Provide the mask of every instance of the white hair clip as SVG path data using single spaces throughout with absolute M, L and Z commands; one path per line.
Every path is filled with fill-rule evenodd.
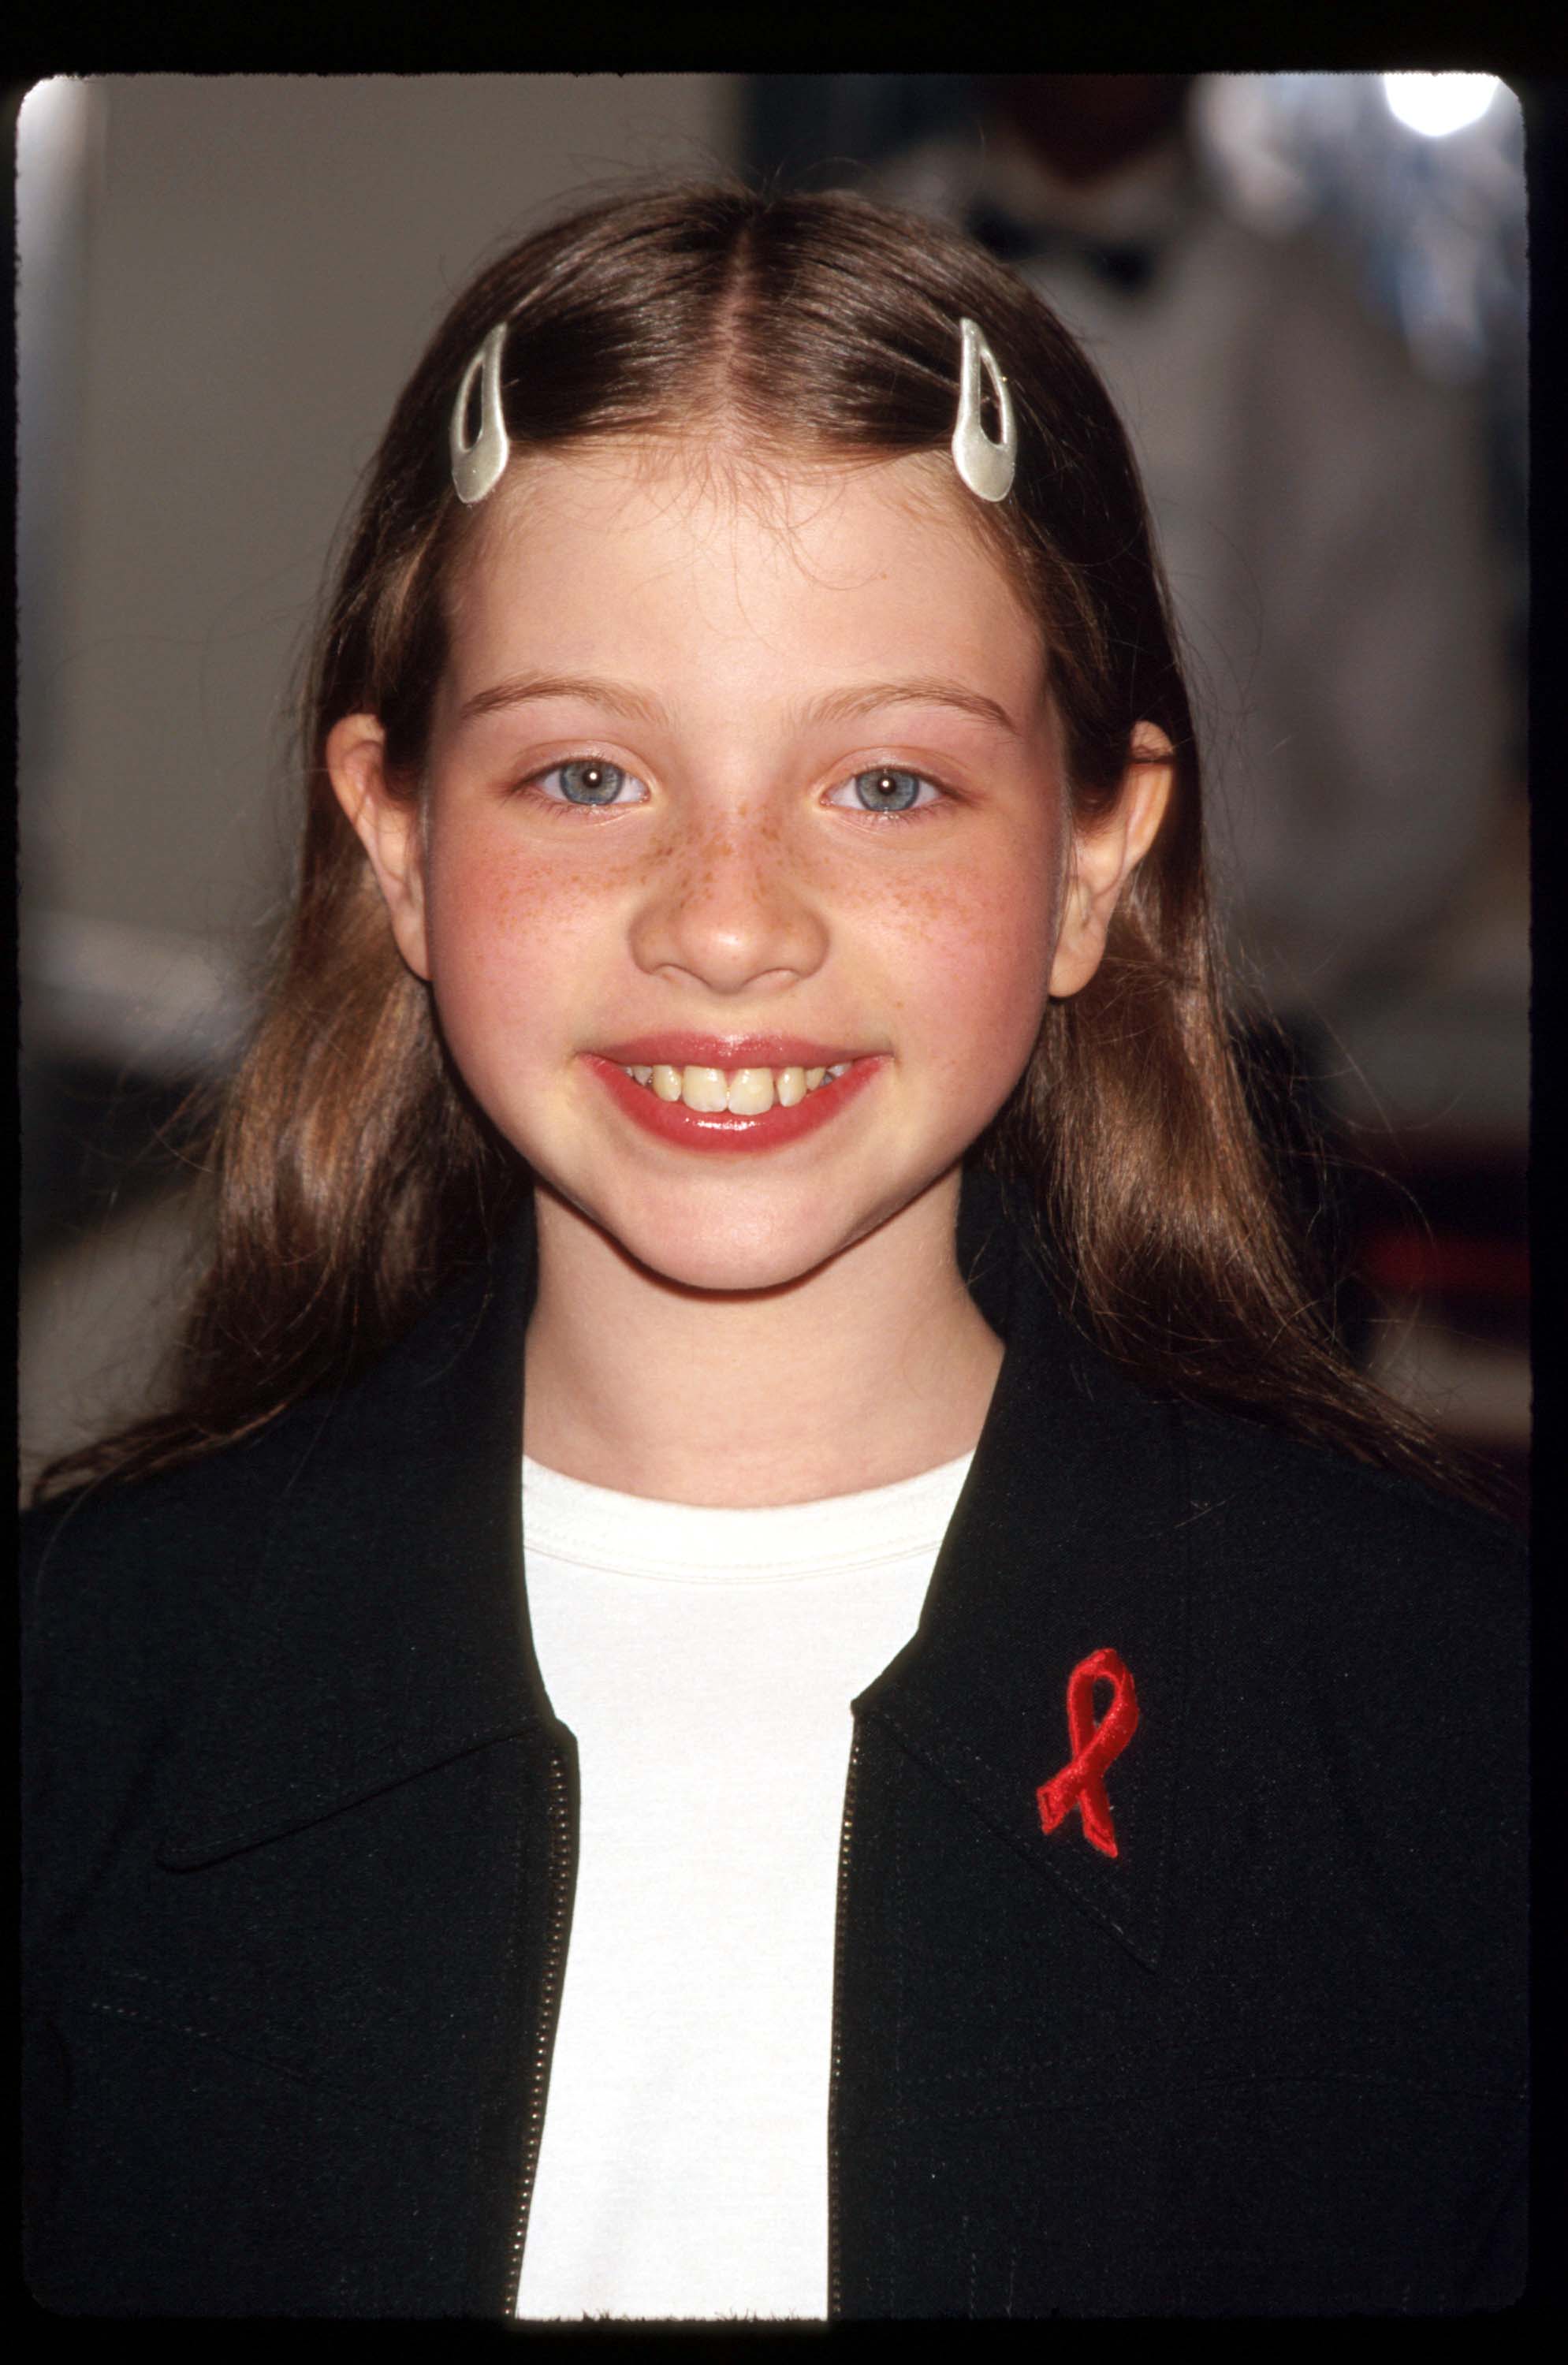
M 1016 463 L 1016 432 L 1014 416 L 1007 384 L 980 330 L 971 319 L 961 319 L 961 371 L 959 405 L 951 447 L 954 462 L 964 483 L 980 498 L 993 502 L 1004 499 L 1012 487 Z M 980 373 L 982 365 L 989 375 L 1000 416 L 1001 440 L 992 442 L 982 425 Z
M 453 484 L 461 500 L 471 506 L 484 499 L 503 475 L 510 454 L 501 402 L 500 363 L 509 323 L 503 322 L 490 331 L 467 365 L 460 384 L 451 417 L 449 439 Z M 464 428 L 476 375 L 481 379 L 480 419 L 478 431 L 471 443 L 465 441 Z
M 1017 432 L 1007 383 L 981 331 L 971 319 L 961 319 L 961 372 L 958 412 L 950 447 L 960 478 L 979 497 L 993 503 L 1006 498 L 1014 478 Z M 452 479 L 460 499 L 470 507 L 484 499 L 503 476 L 510 454 L 501 402 L 501 361 L 508 324 L 504 321 L 490 331 L 465 368 L 453 408 L 449 433 Z M 982 426 L 980 368 L 988 372 L 1000 414 L 1001 440 L 993 442 Z M 476 375 L 480 381 L 480 422 L 472 443 L 465 439 L 465 416 Z

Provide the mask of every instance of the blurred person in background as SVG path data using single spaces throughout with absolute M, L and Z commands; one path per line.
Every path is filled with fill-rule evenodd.
M 1140 459 L 1193 673 L 1213 801 L 1215 860 L 1238 972 L 1253 1005 L 1245 1043 L 1259 1097 L 1318 1232 L 1348 1344 L 1365 1351 L 1371 1306 L 1345 1273 L 1350 1217 L 1346 1181 L 1324 1182 L 1311 1146 L 1328 1128 L 1341 1019 L 1394 981 L 1451 908 L 1495 822 L 1511 757 L 1506 588 L 1490 515 L 1484 413 L 1473 391 L 1422 375 L 1395 330 L 1372 312 L 1341 259 L 1308 228 L 1271 235 L 1233 204 L 1200 135 L 1196 75 L 1046 75 L 984 78 L 980 118 L 907 145 L 868 176 L 871 193 L 960 224 L 1032 283 L 1081 339 L 1113 390 Z

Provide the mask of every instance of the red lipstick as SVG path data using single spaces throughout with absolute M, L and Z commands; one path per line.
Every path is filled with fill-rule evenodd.
M 669 1145 L 704 1151 L 761 1150 L 791 1143 L 825 1126 L 871 1083 L 885 1063 L 879 1054 L 855 1060 L 838 1079 L 828 1079 L 791 1107 L 778 1104 L 758 1115 L 692 1111 L 680 1101 L 666 1102 L 625 1072 L 616 1057 L 584 1053 L 585 1065 L 600 1082 L 619 1109 L 645 1132 Z M 801 1057 L 744 1059 L 727 1054 L 729 1065 L 837 1065 L 840 1060 Z M 640 1055 L 624 1065 L 725 1065 L 725 1060 L 689 1056 L 682 1061 Z M 660 1049 L 702 1038 L 667 1037 L 642 1038 Z

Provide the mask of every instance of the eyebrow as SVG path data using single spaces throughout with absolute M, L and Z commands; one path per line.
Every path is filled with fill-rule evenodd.
M 853 719 L 874 709 L 901 704 L 926 704 L 950 707 L 1016 735 L 1019 728 L 1004 708 L 993 700 L 959 682 L 940 676 L 875 683 L 831 693 L 807 708 L 805 719 L 828 722 Z
M 961 683 L 943 677 L 924 677 L 901 681 L 886 681 L 849 687 L 812 701 L 799 711 L 801 723 L 838 722 L 854 719 L 877 709 L 902 703 L 947 706 L 1016 736 L 1019 727 L 1002 704 Z M 460 723 L 532 701 L 576 698 L 646 723 L 668 726 L 669 712 L 657 698 L 604 678 L 525 674 L 507 678 L 472 695 L 458 711 Z
M 459 723 L 531 701 L 576 698 L 649 723 L 668 723 L 667 712 L 660 701 L 627 686 L 599 678 L 540 675 L 523 675 L 507 678 L 473 695 L 460 707 Z

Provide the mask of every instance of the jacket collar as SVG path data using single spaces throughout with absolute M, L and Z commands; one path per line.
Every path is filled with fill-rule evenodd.
M 1047 1879 L 1056 1881 L 1152 1969 L 1159 1958 L 1163 1888 L 1185 1674 L 1190 1492 L 1177 1412 L 1122 1376 L 1059 1310 L 1060 1288 L 996 1184 L 966 1175 L 958 1253 L 972 1293 L 1007 1347 L 976 1453 L 938 1555 L 915 1636 L 852 1704 L 857 1716 L 878 1719 Z M 1137 1688 L 1137 1729 L 1103 1777 L 1118 1853 L 1111 1858 L 1091 1844 L 1077 1809 L 1047 1834 L 1036 1793 L 1071 1761 L 1067 1688 L 1074 1667 L 1105 1648 L 1117 1653 Z M 1110 1704 L 1102 1691 L 1093 1698 L 1097 1723 Z
M 297 1829 L 493 1740 L 526 1733 L 558 1735 L 533 1651 L 521 1583 L 521 1474 L 522 1343 L 536 1289 L 532 1215 L 510 1232 L 495 1257 L 457 1283 L 352 1387 L 301 1407 L 253 1451 L 272 1491 L 255 1571 L 233 1573 L 251 1586 L 230 1670 L 216 1684 L 185 1773 L 186 1808 L 159 1850 L 162 1863 L 185 1869 Z
M 1184 1681 L 1185 1527 L 1190 1509 L 1175 1418 L 1086 1346 L 1057 1307 L 1055 1288 L 996 1182 L 966 1173 L 958 1248 L 971 1292 L 1006 1349 L 976 1454 L 938 1556 L 916 1634 L 852 1705 L 857 1718 L 875 1718 L 1006 1841 L 1152 1967 L 1159 1957 L 1163 1871 Z M 232 1664 L 211 1689 L 183 1783 L 187 1810 L 163 1839 L 161 1861 L 185 1869 L 297 1829 L 494 1740 L 521 1736 L 560 1748 L 570 1738 L 552 1711 L 532 1646 L 526 1600 L 520 1480 L 523 1338 L 537 1286 L 532 1213 L 526 1209 L 489 1262 L 460 1283 L 355 1385 L 300 1410 L 271 1441 L 272 1508 Z M 1118 1653 L 1135 1682 L 1140 1721 L 1104 1778 L 1118 1849 L 1114 1859 L 1091 1845 L 1077 1809 L 1047 1834 L 1036 1793 L 1071 1759 L 1066 1692 L 1073 1667 L 1107 1646 Z

